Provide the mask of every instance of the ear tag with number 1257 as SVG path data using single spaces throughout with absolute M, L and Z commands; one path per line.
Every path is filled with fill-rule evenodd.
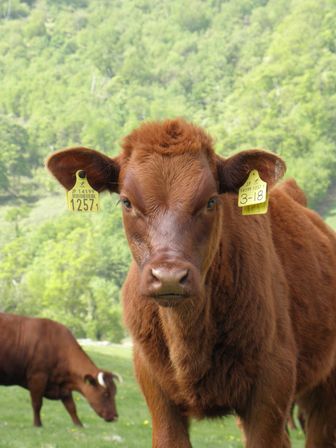
M 87 179 L 86 172 L 82 170 L 78 170 L 76 173 L 76 182 L 74 186 L 71 190 L 66 193 L 68 209 L 72 211 L 83 212 L 95 212 L 99 211 L 99 193 L 91 187 Z
M 268 208 L 268 204 L 267 183 L 261 179 L 257 170 L 252 170 L 250 173 L 248 178 L 242 187 L 240 187 L 238 197 L 238 206 L 242 208 L 242 215 L 265 214 Z

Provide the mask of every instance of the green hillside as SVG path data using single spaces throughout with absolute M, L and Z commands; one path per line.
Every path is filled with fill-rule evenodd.
M 121 137 L 143 120 L 182 115 L 206 127 L 216 137 L 218 150 L 224 154 L 243 148 L 265 147 L 282 155 L 287 161 L 289 174 L 297 177 L 314 203 L 323 197 L 332 179 L 336 164 L 335 132 L 336 106 L 336 6 L 334 0 L 269 0 L 189 0 L 186 5 L 179 1 L 140 0 L 136 2 L 129 0 L 12 0 L 0 2 L 0 70 L 1 86 L 0 105 L 1 169 L 0 186 L 3 193 L 27 194 L 26 186 L 19 179 L 34 176 L 34 180 L 29 182 L 30 194 L 40 190 L 42 159 L 53 149 L 80 143 L 111 153 L 116 153 Z
M 65 212 L 64 198 L 60 196 L 60 188 L 43 168 L 43 159 L 56 148 L 80 144 L 116 155 L 120 139 L 143 120 L 182 116 L 205 127 L 215 138 L 217 151 L 225 155 L 241 149 L 263 147 L 283 155 L 288 167 L 288 175 L 295 176 L 308 195 L 311 205 L 322 210 L 335 227 L 336 200 L 333 194 L 336 178 L 336 3 L 332 0 L 191 0 L 187 2 L 150 0 L 0 0 L 0 244 L 0 310 L 52 317 L 69 325 L 77 335 L 119 340 L 124 336 L 120 320 L 119 292 L 130 258 L 121 226 L 120 213 L 114 197 L 103 199 L 103 213 L 96 216 L 73 216 Z

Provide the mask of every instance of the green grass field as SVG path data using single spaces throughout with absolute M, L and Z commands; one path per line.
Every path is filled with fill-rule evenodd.
M 66 448 L 70 447 L 95 448 L 125 447 L 130 448 L 151 448 L 151 421 L 144 401 L 134 378 L 131 362 L 131 349 L 117 346 L 106 347 L 84 347 L 99 367 L 112 370 L 121 374 L 124 381 L 118 386 L 117 403 L 119 415 L 119 420 L 115 423 L 107 423 L 98 417 L 81 396 L 76 393 L 76 401 L 80 418 L 84 424 L 84 428 L 78 428 L 73 425 L 61 402 L 45 400 L 42 411 L 43 428 L 32 428 L 32 413 L 29 394 L 26 390 L 18 387 L 0 387 L 0 448 Z M 234 418 L 227 418 L 221 420 L 196 422 L 192 424 L 191 435 L 193 448 L 238 448 L 242 446 L 240 433 L 236 426 Z M 304 446 L 302 433 L 295 430 L 292 434 L 293 448 L 300 448 Z

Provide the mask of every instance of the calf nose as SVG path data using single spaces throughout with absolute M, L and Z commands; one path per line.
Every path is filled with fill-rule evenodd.
M 183 285 L 187 282 L 189 270 L 188 269 L 170 268 L 159 267 L 157 268 L 152 268 L 151 271 L 153 283 L 152 283 L 154 288 L 158 294 L 162 295 L 167 294 L 174 294 L 178 295 L 183 293 Z

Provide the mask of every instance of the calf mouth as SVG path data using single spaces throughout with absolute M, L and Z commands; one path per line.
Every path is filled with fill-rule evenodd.
M 186 299 L 191 298 L 189 294 L 168 293 L 164 293 L 162 294 L 158 294 L 151 296 L 156 302 L 159 305 L 165 307 L 173 307 L 177 306 L 182 303 L 185 302 Z

